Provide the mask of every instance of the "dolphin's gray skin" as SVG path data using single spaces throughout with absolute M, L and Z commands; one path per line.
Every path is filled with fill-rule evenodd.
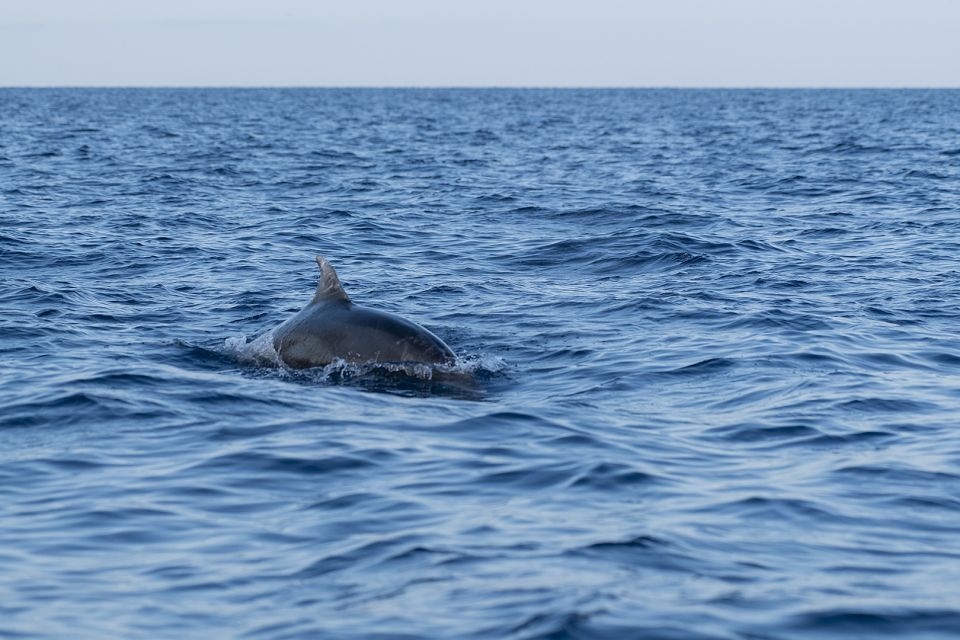
M 314 298 L 307 306 L 276 329 L 273 334 L 273 345 L 283 362 L 293 368 L 305 368 L 326 365 L 338 359 L 356 363 L 379 362 L 414 362 L 434 364 L 450 363 L 456 358 L 451 349 L 428 330 L 391 313 L 366 308 L 353 304 L 343 289 L 333 268 L 323 256 L 316 256 L 321 274 Z

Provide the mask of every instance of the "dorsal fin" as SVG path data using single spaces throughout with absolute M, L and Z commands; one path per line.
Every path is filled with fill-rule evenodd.
M 350 302 L 350 299 L 342 287 L 335 271 L 326 258 L 318 255 L 316 261 L 320 269 L 320 279 L 312 302 L 316 303 L 324 301 L 331 301 Z

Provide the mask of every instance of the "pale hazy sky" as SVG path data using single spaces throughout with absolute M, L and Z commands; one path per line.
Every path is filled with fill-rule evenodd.
M 338 0 L 0 0 L 0 86 L 701 86 L 960 86 L 960 0 Z

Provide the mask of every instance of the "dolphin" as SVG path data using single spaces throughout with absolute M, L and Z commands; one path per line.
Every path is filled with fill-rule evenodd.
M 453 351 L 439 338 L 425 328 L 391 313 L 355 305 L 343 289 L 335 271 L 324 256 L 315 256 L 320 270 L 320 279 L 314 296 L 310 303 L 274 330 L 272 338 L 274 348 L 282 361 L 289 367 L 299 369 L 326 365 L 336 360 L 357 363 L 408 362 L 434 364 L 451 364 L 455 358 Z

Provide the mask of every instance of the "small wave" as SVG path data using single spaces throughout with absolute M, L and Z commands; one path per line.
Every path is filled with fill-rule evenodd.
M 721 357 L 710 358 L 691 364 L 683 366 L 671 370 L 660 372 L 665 375 L 695 375 L 715 373 L 733 368 L 737 365 L 737 361 L 733 359 Z
M 348 473 L 377 465 L 374 461 L 356 456 L 344 455 L 331 455 L 312 458 L 277 455 L 266 452 L 245 451 L 216 456 L 205 460 L 192 467 L 189 472 L 194 473 L 202 469 L 215 469 L 225 472 L 236 472 L 245 476 L 257 473 L 304 475 L 310 475 Z
M 785 441 L 804 440 L 818 436 L 822 433 L 816 428 L 804 425 L 795 425 L 773 426 L 750 424 L 739 424 L 729 426 L 719 427 L 711 429 L 710 433 L 718 438 L 740 443 L 771 442 L 779 444 Z
M 40 397 L 5 403 L 3 414 L 0 418 L 0 430 L 7 428 L 45 426 L 65 427 L 87 423 L 105 423 L 121 419 L 128 419 L 156 417 L 160 412 L 153 404 L 132 399 L 108 389 L 75 390 L 64 384 L 62 387 Z
M 624 464 L 605 462 L 600 462 L 583 471 L 573 482 L 571 486 L 603 491 L 635 491 L 638 486 L 658 481 L 659 477 Z
M 944 180 L 949 179 L 949 176 L 942 173 L 931 171 L 927 171 L 915 169 L 911 169 L 904 173 L 904 177 L 937 180 Z
M 869 397 L 848 399 L 837 404 L 838 409 L 870 413 L 896 413 L 900 412 L 911 413 L 922 413 L 937 408 L 933 403 L 905 398 Z
M 828 636 L 845 638 L 860 637 L 888 637 L 892 638 L 925 637 L 932 633 L 954 635 L 960 627 L 960 612 L 953 610 L 910 608 L 892 608 L 870 609 L 837 608 L 812 611 L 795 616 L 792 621 L 792 627 L 798 630 L 805 630 Z
M 759 330 L 781 329 L 804 332 L 829 330 L 832 326 L 828 321 L 812 315 L 786 311 L 781 309 L 773 309 L 738 317 L 734 320 L 723 325 L 725 329 L 744 328 Z
M 612 274 L 621 274 L 628 272 L 670 271 L 676 268 L 708 263 L 710 259 L 704 256 L 681 251 L 673 252 L 654 253 L 642 251 L 627 255 L 601 258 L 590 263 L 590 265 L 596 267 L 597 273 Z

